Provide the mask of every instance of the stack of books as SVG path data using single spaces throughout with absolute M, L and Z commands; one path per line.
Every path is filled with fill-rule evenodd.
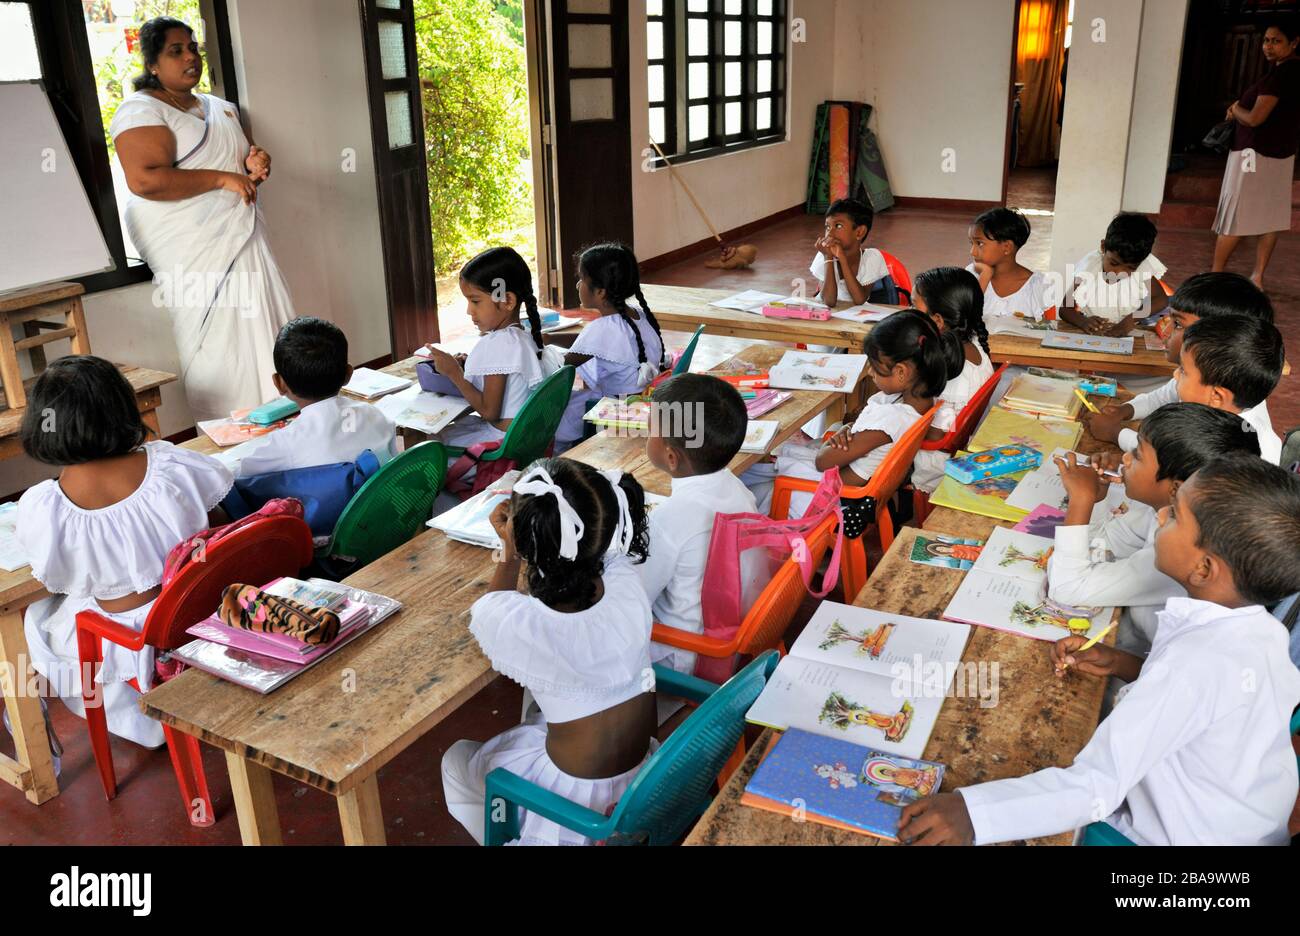
M 999 405 L 1006 409 L 1028 413 L 1036 416 L 1070 420 L 1076 419 L 1082 406 L 1082 401 L 1076 392 L 1077 382 L 1072 380 L 1062 380 L 1025 373 L 1015 377 Z
M 396 377 L 370 368 L 360 367 L 354 369 L 352 377 L 343 389 L 344 393 L 369 401 L 407 388 L 414 382 L 409 379 Z

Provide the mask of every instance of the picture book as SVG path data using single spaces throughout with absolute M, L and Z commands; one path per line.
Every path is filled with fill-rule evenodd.
M 16 531 L 18 508 L 17 502 L 0 504 L 0 568 L 7 572 L 14 572 L 30 564 L 18 541 Z
M 754 398 L 746 401 L 747 416 L 752 420 L 774 409 L 791 398 L 791 394 L 786 391 L 767 389 L 754 390 Z
M 479 492 L 456 506 L 426 522 L 426 526 L 443 531 L 450 539 L 490 549 L 501 548 L 501 542 L 489 519 L 497 505 L 508 500 L 511 495 L 488 489 Z
M 999 404 L 1007 409 L 1039 415 L 1072 420 L 1076 418 L 1082 406 L 1082 402 L 1075 392 L 1077 381 L 1066 381 L 1023 373 L 1014 378 Z
M 289 419 L 281 420 L 265 425 L 257 425 L 247 419 L 253 408 L 249 407 L 233 411 L 230 417 L 210 420 L 197 421 L 197 428 L 205 434 L 216 444 L 224 448 L 237 445 L 267 434 L 288 425 Z
M 1094 353 L 1103 353 L 1129 355 L 1133 354 L 1134 342 L 1132 336 L 1116 337 L 1057 332 L 1043 338 L 1042 346 L 1046 348 Z
M 434 435 L 442 431 L 456 419 L 472 408 L 463 398 L 425 391 L 416 385 L 382 397 L 375 405 L 399 427 L 412 429 L 428 435 Z
M 1054 641 L 1071 634 L 1090 637 L 1109 624 L 1113 608 L 1072 608 L 1052 601 L 1046 595 L 1047 566 L 1053 547 L 1052 539 L 997 527 L 991 534 L 979 558 L 965 577 L 943 615 L 945 619 L 988 627 L 1038 639 Z
M 1055 322 L 1048 320 L 1039 320 L 1027 315 L 1019 314 L 1007 315 L 986 316 L 985 321 L 987 329 L 990 335 L 997 335 L 1004 334 L 1038 338 L 1055 330 Z
M 633 398 L 603 397 L 584 416 L 585 420 L 603 428 L 615 428 L 648 431 L 649 427 L 651 405 L 649 401 Z
M 813 733 L 862 743 L 892 754 L 917 758 L 922 753 L 969 636 L 968 626 L 890 614 L 824 600 L 746 715 L 749 722 L 781 730 L 794 727 Z
M 899 311 L 902 307 L 874 304 L 870 302 L 831 312 L 831 318 L 855 322 L 878 322 Z
M 353 370 L 352 378 L 343 388 L 343 392 L 365 400 L 373 400 L 385 395 L 402 390 L 412 385 L 413 381 L 409 379 L 396 377 L 370 368 L 359 367 Z
M 983 479 L 964 485 L 955 478 L 945 474 L 930 498 L 930 504 L 1016 523 L 1026 516 L 1026 511 L 1006 505 L 1006 500 L 1026 472 L 1020 472 L 999 477 Z M 968 454 L 960 451 L 958 455 Z
M 335 639 L 326 644 L 312 645 L 282 634 L 248 630 L 227 626 L 216 613 L 188 628 L 186 634 L 228 647 L 260 654 L 301 666 L 309 663 L 331 651 L 341 641 L 346 642 L 351 631 L 369 621 L 371 610 L 366 604 L 358 602 L 349 603 L 345 601 L 344 606 L 339 609 L 340 629 Z
M 769 379 L 770 386 L 781 389 L 827 391 L 848 393 L 854 390 L 867 363 L 866 355 L 819 353 L 793 350 L 785 353 L 779 363 L 771 368 Z
M 1054 459 L 1068 455 L 1070 450 L 1057 448 L 1038 468 L 1026 473 L 1006 501 L 1006 505 L 1030 511 L 1044 505 L 1064 513 L 1068 505 L 1068 495 Z M 1112 484 L 1104 501 L 1114 501 L 1117 490 L 1121 496 L 1124 490 L 1122 483 Z M 1091 464 L 1089 455 L 1075 452 L 1076 462 L 1082 465 Z M 1104 513 L 1094 512 L 1092 522 L 1098 522 L 1104 517 Z
M 939 792 L 946 768 L 942 764 L 903 757 L 844 740 L 826 737 L 792 728 L 777 738 L 747 784 L 741 798 L 742 804 L 792 816 L 797 811 L 806 820 L 897 842 L 897 831 L 903 807 L 916 800 Z
M 1038 536 L 1053 538 L 1055 529 L 1065 520 L 1065 511 L 1051 507 L 1045 504 L 1040 504 L 1011 529 L 1016 531 L 1023 532 Z
M 1083 433 L 1083 424 L 1077 421 L 1048 418 L 1036 418 L 1028 414 L 1015 412 L 996 405 L 990 407 L 967 447 L 971 451 L 982 451 L 1009 444 L 1026 445 L 1045 453 L 1059 448 L 1074 449 Z
M 780 425 L 779 420 L 749 420 L 746 436 L 740 448 L 740 452 L 766 454 Z
M 956 537 L 940 534 L 928 534 L 924 536 L 916 536 L 909 559 L 913 562 L 944 568 L 969 570 L 977 559 L 983 546 L 983 540 Z
M 763 307 L 768 304 L 780 301 L 784 298 L 779 294 L 763 292 L 756 290 L 749 290 L 709 303 L 712 306 L 725 309 L 761 314 Z

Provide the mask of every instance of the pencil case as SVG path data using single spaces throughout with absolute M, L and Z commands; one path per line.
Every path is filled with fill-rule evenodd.
M 1094 375 L 1085 375 L 1080 378 L 1078 384 L 1079 388 L 1083 393 L 1111 397 L 1115 397 L 1117 393 L 1117 382 L 1112 379 Z
M 949 459 L 945 467 L 945 474 L 964 484 L 970 484 L 983 479 L 1005 475 L 1036 467 L 1042 462 L 1041 452 L 1026 446 L 1008 445 L 989 450 L 975 453 L 963 457 Z
M 222 623 L 231 628 L 259 632 L 280 634 L 313 646 L 328 643 L 337 637 L 341 624 L 339 616 L 326 609 L 271 595 L 254 586 L 237 583 L 224 587 L 219 615 Z
M 769 387 L 769 372 L 750 371 L 745 373 L 725 374 L 710 373 L 709 375 L 730 383 L 738 389 L 760 389 Z
M 462 396 L 461 392 L 451 380 L 438 372 L 431 361 L 423 361 L 417 363 L 415 367 L 418 383 L 422 390 L 447 395 L 458 397 Z
M 776 305 L 765 305 L 762 310 L 762 314 L 767 317 L 822 321 L 828 321 L 831 317 L 830 309 L 790 305 L 774 304 Z
M 250 411 L 247 417 L 248 421 L 258 425 L 268 425 L 298 413 L 300 408 L 289 399 L 283 397 L 264 404 Z

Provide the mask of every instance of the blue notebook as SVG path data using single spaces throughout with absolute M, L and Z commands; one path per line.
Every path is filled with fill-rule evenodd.
M 765 757 L 746 786 L 741 803 L 787 815 L 796 814 L 796 803 L 803 819 L 896 842 L 902 807 L 940 790 L 945 768 L 941 764 L 888 754 L 849 742 L 791 729 L 782 734 Z

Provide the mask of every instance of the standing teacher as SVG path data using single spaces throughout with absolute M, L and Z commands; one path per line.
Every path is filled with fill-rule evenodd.
M 146 21 L 139 35 L 145 71 L 133 82 L 137 91 L 122 102 L 109 127 L 132 196 L 126 201 L 125 222 L 128 233 L 155 274 L 155 303 L 168 307 L 181 363 L 183 384 L 192 414 L 197 420 L 228 416 L 233 409 L 255 406 L 274 397 L 272 352 L 278 329 L 294 316 L 287 285 L 273 257 L 257 201 L 257 187 L 270 176 L 271 156 L 246 138 L 235 105 L 209 94 L 194 93 L 204 64 L 190 26 L 166 16 Z
M 1300 58 L 1296 58 L 1300 35 L 1295 19 L 1276 20 L 1264 33 L 1263 54 L 1270 66 L 1267 74 L 1228 108 L 1227 117 L 1235 122 L 1233 144 L 1227 160 L 1214 227 L 1217 237 L 1212 270 L 1222 271 L 1243 236 L 1258 235 L 1255 266 L 1250 278 L 1263 289 L 1263 277 L 1280 232 L 1291 228 L 1293 169 L 1300 135 Z

